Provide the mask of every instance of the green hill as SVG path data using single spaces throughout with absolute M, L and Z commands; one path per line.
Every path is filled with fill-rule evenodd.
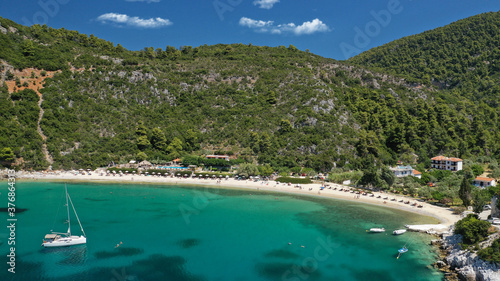
M 0 163 L 27 169 L 64 168 L 90 168 L 142 158 L 155 162 L 167 161 L 179 157 L 217 153 L 235 155 L 244 161 L 253 161 L 279 168 L 307 167 L 320 171 L 329 171 L 332 167 L 359 168 L 371 157 L 380 163 L 393 164 L 399 159 L 412 159 L 415 153 L 422 162 L 438 152 L 460 157 L 479 155 L 498 157 L 500 147 L 499 138 L 498 107 L 453 92 L 436 89 L 414 74 L 401 72 L 404 78 L 389 75 L 391 68 L 380 71 L 368 70 L 358 61 L 340 62 L 297 50 L 294 46 L 272 48 L 239 44 L 157 49 L 149 48 L 139 51 L 129 51 L 118 45 L 73 31 L 42 26 L 25 27 L 0 17 L 0 23 L 6 32 L 0 32 L 0 103 L 3 109 L 0 115 Z
M 406 37 L 367 51 L 350 59 L 349 62 L 361 65 L 395 74 L 399 74 L 408 79 L 443 89 L 452 89 L 459 92 L 464 96 L 475 101 L 482 101 L 494 107 L 499 106 L 500 94 L 500 12 L 482 14 L 458 21 L 449 25 L 412 36 Z

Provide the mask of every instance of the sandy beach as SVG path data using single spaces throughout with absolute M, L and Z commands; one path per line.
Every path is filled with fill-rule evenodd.
M 461 217 L 452 213 L 451 209 L 437 206 L 422 202 L 410 197 L 378 192 L 374 192 L 372 196 L 353 193 L 344 190 L 351 187 L 331 183 L 327 183 L 327 187 L 321 191 L 321 184 L 316 183 L 301 185 L 301 188 L 284 183 L 278 183 L 274 181 L 259 181 L 228 179 L 208 179 L 156 176 L 152 175 L 121 175 L 104 174 L 92 172 L 91 175 L 72 172 L 54 171 L 52 172 L 36 172 L 32 173 L 24 172 L 20 172 L 16 175 L 18 179 L 32 180 L 61 181 L 78 181 L 110 183 L 158 184 L 173 185 L 192 185 L 205 186 L 215 188 L 232 188 L 248 190 L 268 191 L 285 193 L 324 197 L 377 205 L 402 210 L 433 217 L 439 220 L 440 224 L 434 225 L 411 226 L 410 229 L 417 231 L 422 231 L 430 233 L 440 233 L 447 232 L 450 226 L 460 219 Z M 416 203 L 422 207 L 412 206 Z M 405 204 L 408 200 L 410 204 Z

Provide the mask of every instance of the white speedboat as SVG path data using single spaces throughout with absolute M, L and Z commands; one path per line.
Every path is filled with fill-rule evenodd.
M 385 228 L 371 228 L 369 231 L 371 232 L 378 233 L 385 232 Z
M 65 185 L 66 199 L 67 214 L 68 218 L 67 221 L 68 225 L 68 229 L 67 233 L 63 233 L 53 232 L 49 234 L 46 234 L 43 241 L 42 246 L 47 247 L 63 247 L 75 245 L 86 244 L 86 236 L 77 214 L 70 197 L 67 191 L 67 187 Z M 71 205 L 83 234 L 84 235 L 76 236 L 71 234 L 71 227 L 70 218 L 69 203 Z
M 394 230 L 393 233 L 395 235 L 399 235 L 403 234 L 408 230 L 404 229 L 397 229 L 399 230 Z

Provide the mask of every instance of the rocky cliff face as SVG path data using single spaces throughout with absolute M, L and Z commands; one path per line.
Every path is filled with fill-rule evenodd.
M 446 250 L 448 254 L 445 261 L 451 268 L 455 270 L 460 280 L 475 281 L 500 281 L 500 267 L 494 263 L 486 262 L 482 260 L 474 253 L 462 250 L 458 244 L 462 241 L 462 235 L 444 235 L 442 241 L 443 243 L 442 248 Z M 495 237 L 491 237 L 493 240 Z

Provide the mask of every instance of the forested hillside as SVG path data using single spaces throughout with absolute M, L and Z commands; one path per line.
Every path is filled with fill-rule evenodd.
M 349 62 L 379 70 L 401 75 L 411 81 L 417 81 L 428 85 L 432 84 L 438 88 L 445 89 L 451 89 L 465 97 L 476 102 L 483 102 L 493 107 L 498 107 L 500 100 L 500 12 L 482 14 L 458 21 L 449 25 L 412 36 L 403 38 L 370 50 L 350 59 Z
M 498 108 L 493 102 L 485 102 L 456 92 L 436 88 L 416 73 L 387 68 L 382 71 L 366 70 L 358 58 L 352 62 L 340 62 L 298 50 L 293 46 L 273 48 L 239 44 L 156 49 L 149 48 L 139 51 L 129 51 L 118 45 L 73 31 L 37 26 L 25 27 L 0 17 L 0 86 L 0 105 L 0 165 L 29 169 L 90 168 L 116 163 L 145 159 L 159 163 L 179 157 L 217 153 L 233 155 L 245 161 L 268 164 L 275 168 L 307 167 L 319 171 L 328 171 L 335 167 L 354 169 L 375 163 L 392 164 L 401 159 L 406 162 L 427 160 L 429 156 L 443 153 L 458 157 L 477 155 L 498 156 L 500 151 Z M 483 54 L 482 59 L 498 66 L 494 58 L 498 51 Z M 495 94 L 478 87 L 478 95 L 489 96 Z M 488 23 L 477 27 L 485 26 L 484 35 L 488 41 Z M 446 53 L 436 61 L 449 59 Z M 395 74 L 404 73 L 404 80 Z

